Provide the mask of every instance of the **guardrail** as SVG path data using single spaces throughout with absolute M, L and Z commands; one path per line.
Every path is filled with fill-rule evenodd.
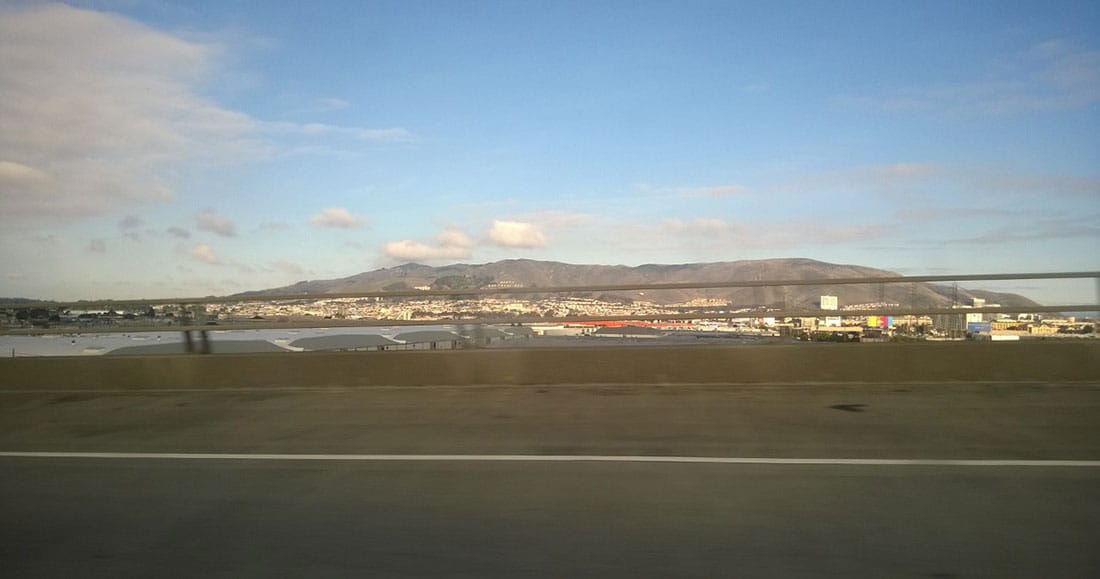
M 80 328 L 83 333 L 117 333 L 195 331 L 223 331 L 318 328 L 463 325 L 542 324 L 597 322 L 719 320 L 748 319 L 764 317 L 775 318 L 786 318 L 886 316 L 900 317 L 913 316 L 963 315 L 967 313 L 1050 313 L 1090 311 L 1100 310 L 1100 305 L 1068 305 L 1001 308 L 925 308 L 911 309 L 889 308 L 828 311 L 818 310 L 777 310 L 746 312 L 671 314 L 650 314 L 607 316 L 569 316 L 543 317 L 531 316 L 417 320 L 383 319 L 359 319 L 355 320 L 322 318 L 306 320 L 219 322 L 215 325 L 200 324 L 91 326 Z M 55 328 L 17 328 L 0 331 L 0 334 L 21 335 L 56 334 L 60 331 L 71 331 L 69 325 Z
M 812 286 L 825 286 L 1018 280 L 1095 279 L 1097 283 L 1097 303 L 996 307 L 972 307 L 964 308 L 896 306 L 842 310 L 787 308 L 699 311 L 687 313 L 643 313 L 627 315 L 525 316 L 496 316 L 475 318 L 405 319 L 335 319 L 327 318 L 220 322 L 216 325 L 200 324 L 150 324 L 130 323 L 113 326 L 76 327 L 83 332 L 107 333 L 115 332 L 232 330 L 334 327 L 403 326 L 453 324 L 516 324 L 646 320 L 651 321 L 704 320 L 724 320 L 763 317 L 786 318 L 840 316 L 921 316 L 962 315 L 966 313 L 1009 313 L 1100 312 L 1100 271 L 1012 273 L 835 278 L 790 279 L 537 287 L 448 290 L 411 290 L 352 292 L 325 294 L 250 294 L 206 297 L 121 300 L 81 300 L 58 302 L 0 303 L 0 309 L 122 307 L 165 305 L 190 305 L 368 298 L 463 298 L 480 296 L 564 294 L 586 292 L 644 291 Z M 64 332 L 73 325 L 54 328 L 1 328 L 0 333 L 28 335 Z

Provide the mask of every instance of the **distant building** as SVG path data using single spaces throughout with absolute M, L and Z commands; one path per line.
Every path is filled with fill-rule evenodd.
M 666 334 L 662 331 L 649 327 L 628 325 L 613 327 L 601 327 L 591 335 L 599 337 L 628 338 L 647 338 L 647 339 L 660 338 Z
M 432 350 L 443 349 L 457 349 L 466 338 L 453 332 L 441 331 L 412 331 L 396 335 L 393 339 L 397 341 L 405 343 L 405 349 L 428 349 Z
M 839 309 L 838 304 L 838 297 L 830 295 L 821 295 L 819 302 L 821 310 L 830 311 L 835 311 Z M 841 317 L 837 316 L 825 317 L 823 325 L 825 327 L 840 327 L 842 323 Z
M 393 348 L 400 345 L 400 343 L 379 335 L 371 335 L 338 335 L 311 337 L 298 339 L 288 345 L 308 351 L 358 351 L 375 350 L 379 351 Z

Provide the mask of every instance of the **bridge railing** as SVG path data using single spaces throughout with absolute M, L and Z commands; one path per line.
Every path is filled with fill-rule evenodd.
M 758 304 L 749 308 L 703 307 L 678 311 L 642 311 L 618 315 L 490 315 L 412 319 L 375 317 L 344 319 L 337 317 L 280 317 L 276 319 L 240 319 L 218 320 L 215 328 L 220 330 L 334 327 L 405 326 L 451 324 L 515 324 L 647 320 L 656 321 L 727 320 L 767 316 L 774 318 L 801 318 L 835 316 L 927 316 L 1008 313 L 1012 314 L 1090 312 L 1100 316 L 1100 271 L 1008 273 L 793 279 L 704 281 L 642 284 L 611 284 L 580 286 L 527 287 L 347 292 L 324 294 L 297 293 L 291 294 L 252 293 L 238 295 L 171 298 L 121 299 L 0 303 L 0 310 L 10 311 L 41 309 L 61 311 L 98 309 L 119 309 L 158 306 L 201 307 L 230 304 L 350 300 L 466 299 L 507 296 L 528 298 L 600 292 L 657 292 L 677 290 L 714 290 L 748 288 L 828 287 L 858 285 L 879 285 L 881 289 L 889 285 L 987 281 L 1054 280 L 1094 279 L 1096 286 L 1096 297 L 1092 303 L 1024 304 L 1001 307 L 985 306 L 959 308 L 959 304 L 881 304 L 871 307 L 830 310 L 783 303 L 776 305 Z M 212 329 L 210 324 L 175 320 L 171 324 L 135 319 L 111 325 L 80 326 L 46 322 L 47 327 L 0 326 L 0 333 L 31 335 L 64 331 L 100 332 L 130 332 L 176 330 L 188 331 Z

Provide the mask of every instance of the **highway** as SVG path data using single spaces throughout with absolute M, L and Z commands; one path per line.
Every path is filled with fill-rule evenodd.
M 614 385 L 355 387 L 21 390 L 9 384 L 0 394 L 0 452 L 0 466 L 0 555 L 6 576 L 189 576 L 702 577 L 1080 577 L 1100 575 L 1100 554 L 1093 548 L 1100 522 L 1100 383 L 986 383 Z M 643 462 L 654 457 L 678 457 L 679 462 Z

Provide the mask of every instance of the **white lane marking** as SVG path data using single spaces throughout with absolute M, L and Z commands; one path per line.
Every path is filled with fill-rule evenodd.
M 243 453 L 80 452 L 40 452 L 0 451 L 0 457 L 17 458 L 100 459 L 216 460 L 289 461 L 362 461 L 463 462 L 602 462 L 657 463 L 734 464 L 759 465 L 842 465 L 865 466 L 947 466 L 970 467 L 1100 467 L 1100 460 L 1024 460 L 1002 459 L 902 459 L 730 457 L 684 456 L 577 455 L 411 454 L 291 454 Z

